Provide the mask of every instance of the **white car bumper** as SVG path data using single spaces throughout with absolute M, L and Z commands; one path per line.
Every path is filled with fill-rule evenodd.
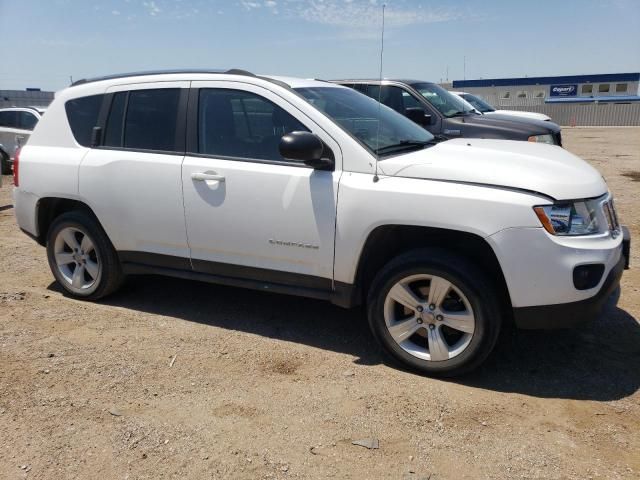
M 614 237 L 609 234 L 580 237 L 563 237 L 550 235 L 543 228 L 516 228 L 502 231 L 488 237 L 501 264 L 511 299 L 517 325 L 523 328 L 552 328 L 573 326 L 596 316 L 612 291 L 616 289 L 627 260 L 623 254 L 623 234 Z M 581 284 L 580 276 L 581 270 L 589 273 L 588 281 Z

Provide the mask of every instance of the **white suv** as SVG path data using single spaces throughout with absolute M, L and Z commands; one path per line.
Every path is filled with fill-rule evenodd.
M 513 318 L 519 326 L 543 328 L 573 325 L 594 316 L 619 281 L 625 262 L 623 237 L 606 183 L 595 169 L 560 147 L 516 141 L 460 139 L 434 144 L 432 135 L 400 114 L 351 89 L 322 81 L 258 76 L 233 69 L 226 72 L 181 72 L 136 74 L 83 81 L 59 93 L 17 159 L 14 200 L 18 225 L 46 248 L 54 277 L 71 296 L 94 300 L 116 291 L 127 274 L 152 273 L 324 299 L 345 307 L 365 305 L 373 334 L 392 357 L 412 368 L 432 374 L 454 375 L 479 365 L 493 349 L 502 321 Z
M 0 169 L 2 174 L 11 174 L 11 167 L 15 153 L 21 146 L 25 144 L 34 128 L 44 113 L 45 109 L 36 107 L 12 107 L 0 109 Z

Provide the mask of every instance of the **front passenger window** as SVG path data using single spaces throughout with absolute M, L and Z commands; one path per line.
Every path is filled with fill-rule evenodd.
M 217 156 L 282 161 L 285 159 L 279 154 L 279 144 L 282 136 L 293 131 L 309 131 L 305 126 L 279 106 L 260 96 L 249 92 L 229 89 L 201 89 L 199 93 L 198 122 L 198 137 L 199 153 Z

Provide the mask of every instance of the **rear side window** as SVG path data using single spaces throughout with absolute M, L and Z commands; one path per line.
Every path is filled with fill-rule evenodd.
M 155 90 L 139 90 L 130 92 L 125 117 L 124 148 L 166 151 L 176 151 L 175 142 L 180 89 L 159 89 Z
M 305 126 L 283 109 L 263 97 L 246 91 L 222 89 L 201 89 L 199 95 L 198 120 L 198 136 L 199 152 L 204 154 L 234 157 L 280 161 L 284 160 L 279 151 L 279 144 L 282 136 L 293 131 L 309 131 Z
M 19 128 L 26 130 L 33 130 L 38 122 L 38 118 L 33 114 L 29 112 L 19 112 Z
M 91 96 L 83 97 L 67 101 L 65 105 L 68 121 L 75 139 L 81 145 L 87 147 L 91 145 L 92 130 L 97 125 L 99 113 L 104 95 L 100 94 Z
M 174 152 L 178 151 L 176 143 L 179 104 L 181 91 L 178 87 L 169 89 L 150 89 L 119 92 L 114 95 L 106 123 L 103 146 L 108 147 L 113 147 L 142 150 Z
M 17 128 L 18 122 L 17 111 L 4 111 L 0 113 L 0 127 L 13 128 Z

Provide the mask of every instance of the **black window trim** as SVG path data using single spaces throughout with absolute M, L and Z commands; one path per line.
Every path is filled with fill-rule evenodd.
M 197 158 L 207 158 L 234 161 L 285 166 L 291 166 L 301 168 L 312 169 L 314 168 L 301 162 L 282 160 L 276 160 L 260 159 L 248 157 L 240 157 L 199 153 L 198 130 L 198 118 L 199 96 L 200 90 L 215 89 L 227 89 L 229 88 L 207 86 L 197 87 L 190 88 L 187 110 L 186 135 L 186 151 L 185 155 Z M 323 143 L 331 158 L 336 158 L 330 147 L 324 142 Z M 238 91 L 250 93 L 261 96 L 247 90 L 237 89 Z M 302 121 L 294 117 L 297 120 L 308 128 Z
M 188 86 L 182 87 L 157 87 L 153 86 L 148 88 L 136 89 L 129 90 L 125 89 L 107 93 L 105 95 L 98 119 L 98 127 L 101 128 L 102 134 L 100 144 L 92 148 L 103 150 L 125 151 L 137 153 L 143 153 L 173 155 L 180 155 L 184 156 L 186 153 L 186 131 L 187 109 L 190 88 Z M 174 143 L 176 150 L 163 150 L 132 148 L 123 146 L 124 142 L 125 121 L 123 121 L 120 142 L 120 146 L 108 146 L 104 145 L 107 121 L 117 93 L 126 93 L 125 105 L 123 115 L 123 120 L 126 120 L 130 94 L 133 91 L 147 90 L 174 89 L 176 88 L 180 90 L 180 95 L 178 101 L 175 138 Z

